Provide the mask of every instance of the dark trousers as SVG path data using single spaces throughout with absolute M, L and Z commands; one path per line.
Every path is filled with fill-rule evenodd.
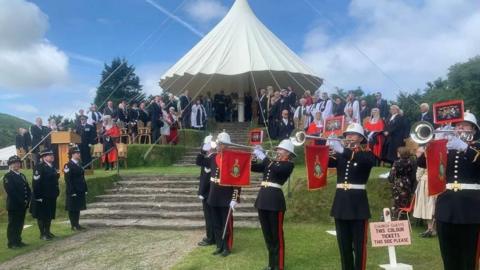
M 214 232 L 213 222 L 212 219 L 211 208 L 207 203 L 205 198 L 203 201 L 202 199 L 203 210 L 205 222 L 206 236 L 206 238 L 207 242 L 212 243 L 216 242 L 215 241 Z
M 83 167 L 84 166 L 90 163 L 92 159 L 91 157 L 91 153 L 90 148 L 88 145 L 88 143 L 83 143 L 79 145 L 79 146 L 81 153 L 81 158 Z M 88 168 L 91 168 L 91 165 L 89 165 Z
M 366 268 L 367 249 L 366 244 L 367 240 L 368 220 L 345 220 L 335 219 L 336 231 L 341 260 L 342 270 L 365 270 Z
M 152 128 L 152 142 L 153 144 L 157 144 L 159 143 L 160 133 L 160 128 L 162 127 L 156 126 Z
M 37 219 L 37 224 L 39 228 L 40 234 L 40 236 L 49 236 L 51 233 L 50 229 L 51 225 L 51 219 Z
M 70 222 L 72 228 L 77 228 L 81 225 L 79 225 L 80 211 L 68 211 L 68 214 Z
M 233 244 L 233 214 L 231 214 L 227 227 L 226 233 L 224 238 L 222 239 L 224 228 L 226 223 L 229 210 L 229 207 L 211 207 L 211 211 L 214 231 L 215 242 L 218 250 L 226 250 L 231 251 Z
M 454 224 L 437 221 L 437 232 L 440 248 L 445 270 L 475 270 L 475 267 L 478 263 L 480 231 L 480 224 Z
M 19 211 L 8 211 L 8 220 L 7 233 L 8 245 L 15 245 L 19 244 L 22 240 L 21 238 L 21 234 L 23 229 L 26 212 L 26 210 L 21 210 Z
M 267 248 L 269 256 L 269 268 L 276 270 L 284 270 L 285 245 L 284 240 L 283 226 L 284 212 L 274 211 L 268 211 L 259 209 L 258 212 L 260 222 L 263 234 Z

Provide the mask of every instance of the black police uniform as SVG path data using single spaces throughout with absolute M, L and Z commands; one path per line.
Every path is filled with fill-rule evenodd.
M 364 147 L 362 146 L 353 149 L 345 148 L 343 153 L 336 153 L 329 158 L 329 167 L 336 167 L 337 171 L 337 184 L 343 184 L 346 188 L 337 188 L 335 194 L 333 205 L 331 211 L 331 215 L 335 220 L 337 238 L 341 259 L 342 269 L 352 269 L 361 270 L 366 269 L 366 248 L 368 221 L 370 214 L 368 199 L 366 190 L 349 188 L 348 184 L 366 185 L 371 169 L 375 165 L 376 159 L 372 152 Z
M 214 235 L 217 248 L 216 254 L 220 253 L 227 255 L 231 251 L 233 244 L 233 212 L 230 216 L 227 226 L 226 234 L 224 240 L 222 237 L 228 214 L 231 200 L 240 201 L 240 195 L 241 189 L 229 186 L 221 186 L 218 181 L 220 177 L 220 170 L 217 166 L 216 160 L 217 154 L 212 154 L 203 165 L 211 170 L 211 179 L 209 195 L 207 201 L 212 210 L 212 216 L 214 231 Z
M 26 211 L 29 205 L 31 197 L 31 191 L 24 174 L 18 172 L 10 171 L 4 175 L 3 180 L 4 188 L 7 196 L 6 201 L 6 206 L 8 213 L 8 222 L 7 231 L 8 247 L 10 248 L 21 245 L 22 241 L 21 234 L 23 229 Z
M 42 161 L 37 165 L 35 166 L 32 186 L 33 188 L 33 193 L 31 207 L 30 209 L 33 217 L 37 219 L 38 224 L 41 235 L 49 238 L 53 237 L 53 235 L 50 231 L 51 220 L 55 219 L 56 209 L 56 200 L 59 195 L 59 184 L 58 180 L 60 176 L 58 170 L 53 165 L 51 166 Z
M 437 232 L 440 248 L 445 270 L 474 270 L 478 262 L 480 239 L 480 190 L 454 190 L 448 189 L 437 197 L 435 212 L 435 217 L 437 225 Z M 469 146 L 466 151 L 448 150 L 447 159 L 446 178 L 446 182 L 452 184 L 456 182 L 464 184 L 480 184 L 480 143 L 474 143 Z M 426 167 L 426 160 L 424 155 L 418 159 L 419 167 Z
M 214 244 L 215 242 L 214 232 L 210 206 L 208 205 L 207 200 L 209 196 L 210 188 L 210 183 L 211 171 L 208 166 L 204 166 L 205 162 L 209 162 L 209 157 L 213 154 L 207 155 L 203 152 L 197 156 L 196 161 L 196 165 L 200 166 L 201 170 L 199 180 L 199 189 L 197 194 L 203 197 L 202 203 L 204 215 L 205 222 L 206 236 L 203 240 L 204 244 Z
M 81 226 L 79 224 L 80 211 L 86 209 L 86 194 L 88 190 L 84 175 L 84 170 L 79 164 L 72 160 L 70 160 L 64 167 L 64 175 L 66 186 L 66 198 L 65 208 L 68 212 L 71 225 L 72 229 L 81 229 Z
M 80 150 L 82 162 L 83 167 L 84 166 L 90 163 L 92 159 L 91 154 L 91 145 L 95 144 L 96 139 L 97 135 L 95 127 L 89 124 L 81 125 L 80 123 L 76 128 L 76 133 L 80 135 L 81 137 L 81 142 L 78 146 Z
M 261 224 L 262 230 L 269 255 L 269 268 L 273 269 L 284 270 L 284 265 L 285 247 L 283 229 L 283 224 L 284 214 L 286 210 L 286 205 L 284 195 L 281 188 L 268 186 L 265 183 L 260 189 L 257 198 L 255 202 L 255 206 L 258 210 L 259 218 Z M 264 158 L 262 162 L 252 163 L 251 170 L 255 172 L 263 173 L 263 182 L 270 182 L 281 186 L 287 181 L 294 169 L 294 164 L 289 161 L 272 161 L 268 158 Z

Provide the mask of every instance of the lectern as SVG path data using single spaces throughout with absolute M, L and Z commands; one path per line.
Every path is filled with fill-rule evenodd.
M 54 144 L 58 145 L 58 156 L 59 160 L 58 163 L 60 167 L 59 170 L 62 176 L 64 174 L 63 169 L 64 164 L 68 163 L 69 157 L 68 159 L 69 144 L 72 143 L 77 144 L 81 143 L 81 137 L 77 134 L 71 131 L 55 131 L 51 133 L 51 140 L 52 144 Z

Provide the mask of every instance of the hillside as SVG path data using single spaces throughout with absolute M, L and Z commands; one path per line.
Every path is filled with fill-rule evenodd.
M 15 144 L 15 136 L 17 132 L 18 128 L 23 127 L 28 128 L 32 124 L 27 121 L 24 120 L 11 115 L 0 113 L 0 148 L 2 148 L 10 145 Z

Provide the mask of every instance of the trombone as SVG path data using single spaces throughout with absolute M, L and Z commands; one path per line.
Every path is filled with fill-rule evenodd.
M 410 137 L 415 143 L 420 144 L 426 144 L 433 139 L 435 134 L 451 134 L 458 137 L 463 140 L 467 142 L 471 142 L 474 137 L 474 133 L 471 131 L 447 130 L 435 130 L 432 124 L 428 122 L 424 121 L 420 121 L 413 124 L 410 131 Z
M 255 147 L 251 146 L 233 143 L 227 143 L 221 142 L 218 140 L 216 140 L 216 141 L 212 143 L 212 147 L 216 147 L 218 145 L 222 145 L 233 148 L 247 149 L 252 151 L 256 149 Z M 263 151 L 267 156 L 269 159 L 273 160 L 277 159 L 277 154 L 275 151 L 271 150 L 263 150 Z
M 350 141 L 345 139 L 337 138 L 326 138 L 319 136 L 308 135 L 303 131 L 298 131 L 300 132 L 296 132 L 294 136 L 290 137 L 290 140 L 295 147 L 296 145 L 296 147 L 304 145 L 307 139 L 324 140 L 324 141 L 331 140 L 339 141 L 345 143 L 350 143 Z

